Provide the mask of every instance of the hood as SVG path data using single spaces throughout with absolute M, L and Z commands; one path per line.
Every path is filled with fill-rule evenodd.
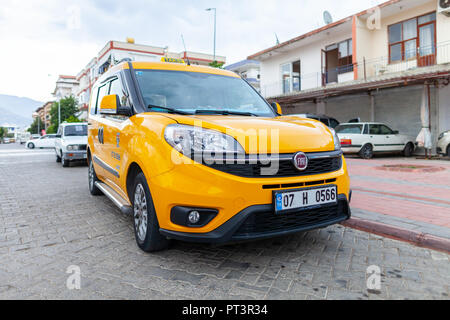
M 209 129 L 216 130 L 235 137 L 243 147 L 247 154 L 267 153 L 268 154 L 304 152 L 315 152 L 334 151 L 334 142 L 333 137 L 328 128 L 320 122 L 295 116 L 282 116 L 274 118 L 253 117 L 241 116 L 205 115 L 185 116 L 181 115 L 163 114 L 180 124 L 198 126 Z
M 71 144 L 87 144 L 87 136 L 65 136 L 67 137 L 63 137 L 62 141 L 66 144 L 68 145 Z

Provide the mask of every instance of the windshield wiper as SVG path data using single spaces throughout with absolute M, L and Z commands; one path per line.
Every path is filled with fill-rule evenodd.
M 170 113 L 174 113 L 184 115 L 192 115 L 192 113 L 187 112 L 180 110 L 172 108 L 160 106 L 154 105 L 149 104 L 151 105 L 148 105 L 148 108 L 155 109 L 160 109 L 168 111 Z
M 244 112 L 225 110 L 210 110 L 204 109 L 206 110 L 197 110 L 196 109 L 195 114 L 205 115 L 212 114 L 231 115 L 250 116 L 258 116 L 254 114 L 249 112 Z

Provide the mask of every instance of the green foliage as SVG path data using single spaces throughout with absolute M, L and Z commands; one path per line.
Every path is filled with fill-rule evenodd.
M 27 131 L 31 133 L 32 134 L 39 134 L 38 129 L 38 120 L 39 122 L 39 130 L 45 129 L 45 125 L 42 121 L 40 117 L 36 117 L 34 121 L 31 125 L 30 127 Z
M 3 138 L 4 137 L 6 136 L 8 131 L 7 128 L 1 127 L 0 128 L 0 144 Z
M 58 119 L 58 104 L 60 105 L 61 119 L 61 123 L 72 117 L 72 116 L 76 118 L 75 115 L 79 110 L 77 106 L 77 102 L 75 98 L 72 96 L 69 97 L 65 98 L 62 99 L 58 102 L 53 103 L 53 104 L 50 111 L 51 121 L 51 125 L 52 126 L 48 127 L 53 129 L 58 127 L 59 126 Z
M 74 116 L 70 116 L 67 120 L 66 118 L 66 122 L 70 123 L 74 123 L 83 122 L 80 119 Z
M 214 61 L 210 63 L 209 66 L 216 68 L 223 69 L 224 64 L 225 63 L 221 62 Z
M 50 125 L 47 129 L 46 133 L 49 134 L 55 134 L 57 132 L 58 126 L 56 125 L 52 125 L 54 124 Z

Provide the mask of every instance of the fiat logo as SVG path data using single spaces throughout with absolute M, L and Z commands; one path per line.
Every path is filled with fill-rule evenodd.
M 302 171 L 306 170 L 308 163 L 308 159 L 305 153 L 301 152 L 299 152 L 295 154 L 293 158 L 293 163 L 296 168 L 300 171 Z

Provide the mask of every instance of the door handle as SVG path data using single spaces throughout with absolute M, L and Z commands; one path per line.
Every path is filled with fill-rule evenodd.
M 103 127 L 100 127 L 98 130 L 98 139 L 100 144 L 104 144 L 103 129 Z

